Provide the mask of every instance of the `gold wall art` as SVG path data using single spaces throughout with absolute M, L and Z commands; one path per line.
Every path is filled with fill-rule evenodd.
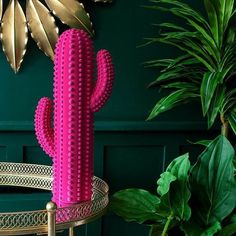
M 0 0 L 1 35 L 2 47 L 7 59 L 16 74 L 19 70 L 25 53 L 28 40 L 28 30 L 32 37 L 37 44 L 38 47 L 49 57 L 53 60 L 54 54 L 54 49 L 58 36 L 59 31 L 53 15 L 59 18 L 61 22 L 73 28 L 81 28 L 87 31 L 92 36 L 94 33 L 89 15 L 85 10 L 83 4 L 76 0 L 46 0 L 42 1 L 38 0 L 26 0 L 26 5 L 25 14 L 18 0 L 10 0 L 8 1 L 4 0 L 4 4 L 7 3 L 6 9 L 4 13 L 5 6 L 3 4 L 3 0 Z M 95 2 L 110 2 L 113 0 L 92 0 Z

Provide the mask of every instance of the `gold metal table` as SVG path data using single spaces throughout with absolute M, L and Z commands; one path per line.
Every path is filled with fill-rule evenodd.
M 0 235 L 16 235 L 39 234 L 46 234 L 49 236 L 55 236 L 57 231 L 65 229 L 69 229 L 69 236 L 74 236 L 74 227 L 88 223 L 103 215 L 108 205 L 109 200 L 108 195 L 109 187 L 104 181 L 97 177 L 94 177 L 93 182 L 93 195 L 91 201 L 85 202 L 67 207 L 57 209 L 56 205 L 52 202 L 48 202 L 45 209 L 34 211 L 0 213 Z M 14 163 L 0 162 L 0 186 L 13 186 L 33 188 L 52 191 L 52 167 L 50 166 L 31 164 Z

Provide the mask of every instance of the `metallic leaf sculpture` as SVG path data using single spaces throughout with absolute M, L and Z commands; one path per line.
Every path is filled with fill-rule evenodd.
M 20 68 L 25 53 L 28 40 L 28 27 L 32 37 L 42 51 L 53 60 L 54 56 L 54 50 L 56 42 L 58 38 L 58 29 L 55 23 L 55 20 L 51 12 L 55 15 L 65 24 L 73 28 L 78 28 L 86 31 L 92 36 L 94 33 L 89 15 L 85 10 L 83 4 L 76 0 L 46 0 L 43 2 L 39 0 L 26 0 L 26 17 L 18 0 L 10 0 L 3 14 L 3 0 L 0 0 L 0 10 L 1 30 L 1 37 L 3 50 L 12 68 L 16 73 Z M 110 2 L 113 0 L 92 0 L 95 2 Z
M 75 0 L 45 0 L 48 6 L 56 16 L 58 16 L 63 23 L 68 25 L 73 28 L 77 28 L 79 27 L 84 29 L 92 35 L 93 34 L 92 25 L 90 21 L 88 21 L 89 17 L 88 13 L 85 12 L 83 4 Z
M 55 21 L 49 11 L 40 1 L 36 0 L 28 0 L 27 2 L 26 15 L 28 22 L 29 30 L 30 28 L 32 38 L 36 41 L 39 48 L 44 51 L 46 55 L 50 57 L 52 60 L 54 57 L 54 50 L 58 37 L 58 29 L 55 23 Z
M 2 0 L 0 0 L 0 21 L 2 19 L 3 5 L 3 4 Z
M 8 60 L 15 72 L 17 72 L 19 69 L 23 59 L 23 57 L 26 51 L 26 47 L 28 39 L 28 37 L 27 33 L 28 33 L 25 15 L 18 1 L 16 0 L 11 0 L 3 16 L 2 23 L 2 42 L 3 50 L 5 53 Z

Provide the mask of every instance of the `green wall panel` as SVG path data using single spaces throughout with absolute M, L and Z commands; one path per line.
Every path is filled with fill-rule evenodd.
M 0 160 L 2 161 L 6 161 L 7 157 L 6 146 L 0 146 Z
M 112 191 L 115 191 L 123 188 L 134 187 L 147 188 L 152 189 L 155 185 L 155 181 L 163 168 L 165 155 L 164 157 L 165 147 L 163 146 L 152 146 L 138 145 L 132 146 L 126 145 L 128 146 L 106 146 L 104 155 L 105 161 L 104 177 L 109 180 L 109 185 Z
M 172 48 L 161 45 L 154 45 L 147 47 L 136 48 L 143 43 L 143 38 L 155 36 L 160 30 L 150 24 L 172 19 L 167 15 L 146 9 L 141 6 L 147 4 L 147 0 L 126 1 L 122 0 L 114 0 L 113 4 L 96 4 L 91 1 L 84 1 L 86 7 L 90 13 L 96 33 L 94 40 L 96 49 L 107 48 L 112 53 L 115 65 L 116 75 L 112 96 L 105 106 L 95 117 L 95 174 L 109 183 L 111 193 L 126 187 L 140 187 L 155 192 L 156 188 L 156 180 L 162 171 L 175 156 L 191 151 L 191 159 L 194 160 L 201 149 L 197 146 L 191 145 L 187 140 L 195 141 L 212 137 L 217 133 L 217 129 L 209 135 L 205 134 L 206 123 L 201 117 L 199 104 L 187 105 L 169 113 L 164 114 L 152 122 L 145 122 L 148 113 L 161 95 L 158 89 L 147 89 L 147 85 L 157 76 L 158 71 L 143 68 L 142 62 L 159 57 L 172 57 L 179 53 Z M 52 97 L 53 64 L 36 46 L 30 38 L 27 52 L 20 72 L 15 75 L 1 50 L 0 53 L 0 161 L 5 161 L 51 165 L 51 160 L 39 147 L 34 134 L 33 120 L 35 108 L 39 99 L 44 96 Z M 148 236 L 148 227 L 125 222 L 109 212 L 105 217 L 78 229 L 75 235 L 88 236 L 128 236 L 132 235 L 141 236 Z M 36 190 L 0 187 L 0 211 L 4 211 L 43 208 L 51 197 L 50 193 Z M 199 2 L 191 0 L 192 4 L 199 6 Z M 63 232 L 57 235 L 67 235 Z

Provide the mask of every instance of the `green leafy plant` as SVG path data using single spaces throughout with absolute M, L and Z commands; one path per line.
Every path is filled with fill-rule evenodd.
M 219 235 L 230 236 L 229 232 L 236 232 L 236 223 L 225 223 L 224 220 L 232 218 L 232 213 L 236 205 L 236 184 L 234 176 L 234 166 L 233 161 L 235 154 L 232 146 L 225 136 L 221 135 L 208 144 L 204 152 L 200 155 L 196 164 L 191 167 L 188 154 L 185 154 L 175 159 L 170 163 L 165 172 L 161 174 L 157 182 L 157 195 L 153 195 L 147 191 L 140 189 L 128 189 L 119 191 L 114 194 L 112 198 L 111 209 L 117 214 L 126 220 L 151 225 L 150 236 L 159 235 L 165 236 L 170 229 L 174 227 L 179 227 L 187 236 L 209 236 L 214 235 L 219 232 Z
M 222 124 L 221 134 L 213 140 L 203 140 L 196 143 L 206 146 L 205 150 L 200 155 L 196 163 L 192 167 L 187 153 L 173 160 L 157 181 L 157 191 L 154 195 L 144 189 L 127 189 L 118 191 L 112 196 L 111 209 L 118 215 L 129 221 L 150 225 L 150 236 L 166 236 L 173 229 L 177 228 L 182 231 L 185 236 L 229 236 L 236 233 L 236 215 L 235 211 L 236 203 L 235 154 L 234 149 L 227 138 L 229 127 L 236 133 L 236 89 L 233 81 L 236 70 L 236 41 L 235 37 L 236 17 L 236 9 L 234 9 L 234 0 L 203 0 L 207 17 L 179 0 L 150 0 L 151 5 L 146 8 L 168 12 L 184 20 L 184 26 L 168 22 L 157 25 L 165 30 L 160 31 L 159 37 L 147 38 L 147 44 L 154 43 L 162 43 L 171 45 L 181 50 L 183 54 L 173 59 L 159 59 L 146 62 L 146 66 L 161 68 L 161 73 L 150 86 L 160 87 L 168 90 L 169 94 L 158 101 L 154 107 L 148 118 L 150 120 L 164 112 L 190 101 L 199 100 L 201 104 L 203 116 L 207 117 L 208 128 L 212 127 L 218 117 Z
M 152 119 L 158 115 L 178 105 L 194 100 L 201 99 L 203 116 L 207 116 L 209 129 L 213 124 L 219 114 L 224 125 L 228 121 L 235 132 L 236 130 L 236 114 L 235 110 L 236 100 L 236 89 L 232 89 L 233 77 L 236 71 L 236 42 L 235 38 L 236 16 L 236 9 L 234 9 L 234 0 L 204 0 L 204 5 L 209 19 L 205 19 L 200 13 L 181 1 L 177 0 L 150 0 L 154 5 L 147 8 L 169 12 L 182 19 L 186 22 L 185 27 L 170 23 L 163 23 L 159 25 L 163 30 L 158 38 L 148 38 L 147 44 L 158 42 L 174 46 L 182 51 L 184 54 L 174 59 L 160 59 L 147 62 L 146 65 L 152 67 L 157 67 L 161 69 L 161 74 L 150 85 L 155 86 L 172 89 L 170 93 L 165 97 L 158 101 L 147 119 Z

